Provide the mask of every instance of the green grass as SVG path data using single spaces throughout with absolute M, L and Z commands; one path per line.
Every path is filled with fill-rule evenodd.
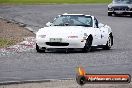
M 0 48 L 9 46 L 14 44 L 14 42 L 8 39 L 6 39 L 0 38 Z
M 43 4 L 52 3 L 50 4 L 55 3 L 59 4 L 68 3 L 72 4 L 85 3 L 109 3 L 112 1 L 110 0 L 0 0 L 0 3 L 7 4 Z

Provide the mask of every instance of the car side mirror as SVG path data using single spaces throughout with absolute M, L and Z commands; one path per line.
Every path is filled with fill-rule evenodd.
M 46 23 L 46 26 L 51 26 L 52 24 L 53 23 L 50 22 Z
M 101 23 L 98 24 L 99 28 L 106 26 L 105 25 Z

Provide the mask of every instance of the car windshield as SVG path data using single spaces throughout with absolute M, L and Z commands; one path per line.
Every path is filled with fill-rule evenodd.
M 79 26 L 92 27 L 92 17 L 91 16 L 77 15 L 60 15 L 62 16 L 58 16 L 53 22 L 53 26 Z
M 121 4 L 132 4 L 132 0 L 113 0 L 113 3 L 118 4 L 116 3 Z

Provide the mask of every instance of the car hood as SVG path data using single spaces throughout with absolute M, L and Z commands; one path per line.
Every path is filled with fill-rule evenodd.
M 36 33 L 39 35 L 46 35 L 46 37 L 63 37 L 72 36 L 76 36 L 80 37 L 83 36 L 86 30 L 88 31 L 89 28 L 89 32 L 91 28 L 92 29 L 91 27 L 87 27 L 77 26 L 62 26 L 64 27 L 58 26 L 52 26 L 50 27 L 46 27 L 39 29 L 40 30 Z
M 107 6 L 110 7 L 110 8 L 116 6 L 129 6 L 127 7 L 132 8 L 132 4 L 116 4 L 112 3 Z

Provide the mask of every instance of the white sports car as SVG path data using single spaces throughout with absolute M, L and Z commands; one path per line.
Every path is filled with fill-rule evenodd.
M 74 48 L 80 49 L 84 52 L 92 51 L 90 50 L 94 47 L 97 47 L 109 50 L 113 44 L 113 37 L 111 28 L 107 25 L 101 24 L 103 23 L 98 23 L 97 19 L 94 16 L 81 14 L 70 14 L 64 13 L 66 14 L 59 15 L 52 21 L 54 22 L 49 22 L 45 25 L 47 25 L 47 27 L 41 28 L 36 34 L 36 48 L 37 52 L 41 52 L 43 49 L 43 53 L 46 49 L 67 49 L 65 50 L 72 49 L 76 49 Z

